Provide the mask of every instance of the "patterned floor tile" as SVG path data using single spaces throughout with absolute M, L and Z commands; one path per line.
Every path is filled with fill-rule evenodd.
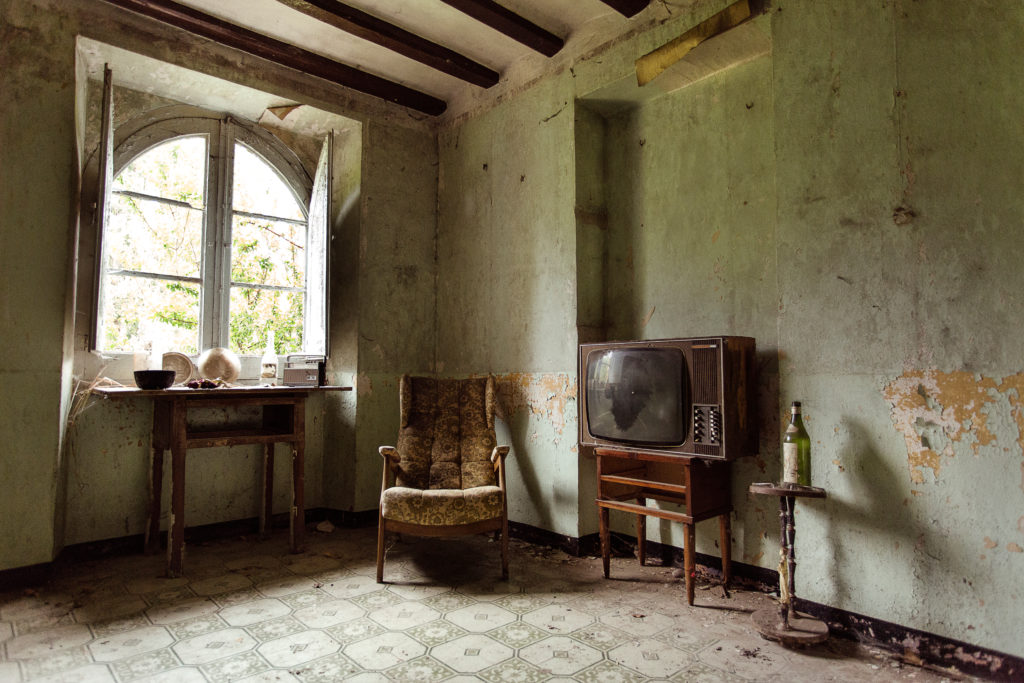
M 341 648 L 341 644 L 329 636 L 326 632 L 319 630 L 307 630 L 267 642 L 259 646 L 257 650 L 266 660 L 276 667 L 294 667 L 336 652 Z
M 521 621 L 512 622 L 488 632 L 488 636 L 497 641 L 516 649 L 521 648 L 548 637 L 550 634 L 545 630 Z
M 89 649 L 92 653 L 92 658 L 98 661 L 115 661 L 146 652 L 151 652 L 167 646 L 174 642 L 174 638 L 165 628 L 158 626 L 149 626 L 144 628 L 132 630 L 95 640 L 89 644 Z
M 85 645 L 60 650 L 40 657 L 24 660 L 22 664 L 22 670 L 26 679 L 33 679 L 51 675 L 74 669 L 90 664 L 92 660 Z
M 379 624 L 365 617 L 358 619 L 349 621 L 325 629 L 333 638 L 344 645 L 377 635 L 387 631 Z
M 575 676 L 575 680 L 585 683 L 640 683 L 648 679 L 641 675 L 612 661 L 604 660 L 586 669 Z
M 452 640 L 468 633 L 459 626 L 445 620 L 436 620 L 408 630 L 406 633 L 426 646 L 431 647 Z
M 339 681 L 348 681 L 353 675 L 357 674 L 363 670 L 343 654 L 335 653 L 298 667 L 294 667 L 288 673 L 294 675 L 299 682 L 306 683 L 335 683 Z
M 297 610 L 293 616 L 310 628 L 325 628 L 361 617 L 365 614 L 363 609 L 346 600 L 328 599 L 323 602 Z
M 671 677 L 670 680 L 679 683 L 744 683 L 745 679 L 731 673 L 710 666 L 697 661 L 689 667 Z
M 137 614 L 145 611 L 148 605 L 140 596 L 121 596 L 111 600 L 101 600 L 85 604 L 73 611 L 74 619 L 77 623 L 84 624 Z
M 330 583 L 323 583 L 321 590 L 337 598 L 346 598 L 350 599 L 367 593 L 382 592 L 384 587 L 376 582 L 375 578 L 371 576 L 364 576 L 356 574 L 351 574 Z
M 508 659 L 479 673 L 478 678 L 492 683 L 539 683 L 550 679 L 549 673 L 520 659 Z
M 140 614 L 104 621 L 97 621 L 89 625 L 95 637 L 99 639 L 108 636 L 151 625 L 145 615 Z
M 717 642 L 720 637 L 713 632 L 697 628 L 684 629 L 678 628 L 673 628 L 662 632 L 654 637 L 672 647 L 694 653 Z
M 787 668 L 790 655 L 779 646 L 769 641 L 753 642 L 749 640 L 721 640 L 713 646 L 700 651 L 696 656 L 704 664 L 748 680 L 761 680 L 779 674 Z
M 172 578 L 159 575 L 135 578 L 125 581 L 124 586 L 125 590 L 129 593 L 136 594 L 143 594 L 158 593 L 171 589 L 180 588 L 188 585 L 190 579 L 185 577 Z
M 403 602 L 402 598 L 395 594 L 384 590 L 379 590 L 371 593 L 366 593 L 350 598 L 351 602 L 369 612 Z
M 477 601 L 473 598 L 463 594 L 455 592 L 445 592 L 425 599 L 420 602 L 443 613 L 450 612 L 476 603 Z
M 11 659 L 27 659 L 52 655 L 58 651 L 79 646 L 89 642 L 93 637 L 88 627 L 84 625 L 65 625 L 48 630 L 17 636 L 9 640 L 5 645 L 7 657 Z
M 262 622 L 246 627 L 247 632 L 259 641 L 264 642 L 277 639 L 289 635 L 308 630 L 310 628 L 292 617 L 283 617 L 278 619 L 274 619 Z
M 444 618 L 469 632 L 485 632 L 517 620 L 517 615 L 496 604 L 487 602 L 474 604 L 448 613 Z
M 301 679 L 298 678 L 290 672 L 277 669 L 273 669 L 267 671 L 237 679 L 233 679 L 231 683 L 301 683 Z
M 592 615 L 561 604 L 551 604 L 523 615 L 522 620 L 537 627 L 545 630 L 552 634 L 564 635 L 591 624 L 595 619 Z
M 161 625 L 174 623 L 212 614 L 218 611 L 218 605 L 212 600 L 206 597 L 197 597 L 181 602 L 174 602 L 157 605 L 146 610 L 146 615 L 153 624 Z
M 152 652 L 148 652 L 129 657 L 110 664 L 111 669 L 120 681 L 131 681 L 179 666 L 180 662 L 169 648 L 165 648 Z
M 383 633 L 345 646 L 344 654 L 365 669 L 381 671 L 423 655 L 427 648 L 404 633 Z
M 200 669 L 211 683 L 227 683 L 266 671 L 271 668 L 267 661 L 251 650 L 241 653 L 200 666 Z
M 336 557 L 330 557 L 322 555 L 316 555 L 298 556 L 291 558 L 285 560 L 285 566 L 291 571 L 297 574 L 306 575 L 313 575 L 338 569 L 341 567 L 341 563 Z
M 633 636 L 612 627 L 599 623 L 593 623 L 572 633 L 572 637 L 598 649 L 607 650 L 633 638 Z
M 420 603 L 407 601 L 388 606 L 371 612 L 368 617 L 390 630 L 400 631 L 422 625 L 435 620 L 441 616 L 439 612 Z
M 406 600 L 413 601 L 420 601 L 437 595 L 450 594 L 452 589 L 448 586 L 425 582 L 423 583 L 415 583 L 393 584 L 389 585 L 387 590 L 396 594 Z
M 545 595 L 534 595 L 522 593 L 516 593 L 503 596 L 495 601 L 496 604 L 507 610 L 519 614 L 523 614 L 547 606 L 552 601 Z
M 32 683 L 116 683 L 115 677 L 105 665 L 93 664 L 75 669 L 32 679 Z M 9 681 L 5 678 L 1 680 Z M 14 681 L 19 680 L 15 677 Z
M 330 595 L 318 589 L 313 589 L 279 597 L 280 601 L 284 603 L 293 609 L 301 609 L 321 604 L 332 599 Z
M 197 667 L 179 667 L 174 669 L 140 679 L 133 683 L 209 683 L 204 674 Z
M 522 649 L 520 653 L 520 657 L 541 669 L 557 675 L 572 675 L 590 666 L 603 659 L 603 654 L 594 648 L 564 636 L 553 636 Z
M 608 659 L 618 664 L 629 668 L 646 676 L 656 678 L 666 678 L 675 674 L 693 663 L 692 656 L 683 651 L 668 647 L 661 641 L 653 639 L 643 639 L 636 641 L 629 641 L 613 649 L 608 652 Z
M 199 665 L 240 653 L 251 649 L 256 646 L 256 641 L 242 629 L 234 628 L 208 633 L 179 642 L 173 646 L 173 650 L 184 664 L 191 665 Z
M 289 606 L 278 600 L 267 598 L 237 605 L 220 610 L 219 614 L 221 618 L 231 626 L 245 626 L 290 614 L 291 610 Z
M 463 673 L 474 673 L 499 663 L 514 656 L 513 649 L 484 635 L 478 634 L 469 634 L 435 647 L 431 651 L 432 656 L 441 661 L 456 672 Z
M 271 581 L 255 585 L 255 588 L 263 595 L 267 597 L 277 598 L 310 590 L 317 587 L 318 582 L 307 576 L 303 576 L 292 574 L 286 576 L 277 578 Z
M 439 661 L 429 656 L 424 656 L 397 665 L 383 672 L 393 681 L 420 681 L 427 682 L 442 681 L 456 673 Z
M 176 638 L 180 640 L 227 628 L 228 625 L 216 614 L 207 614 L 209 615 L 200 616 L 169 624 L 166 627 Z
M 599 617 L 601 622 L 625 632 L 631 635 L 644 637 L 653 636 L 676 625 L 676 621 L 658 613 L 634 608 L 621 608 Z

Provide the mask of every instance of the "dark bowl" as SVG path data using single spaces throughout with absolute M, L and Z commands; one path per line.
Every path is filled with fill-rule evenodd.
M 135 382 L 138 388 L 145 390 L 158 390 L 168 388 L 173 384 L 176 374 L 174 370 L 139 370 L 134 372 Z

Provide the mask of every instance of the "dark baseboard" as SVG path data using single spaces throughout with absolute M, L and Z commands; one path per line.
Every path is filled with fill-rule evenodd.
M 798 597 L 796 603 L 798 610 L 828 623 L 830 633 L 889 651 L 907 663 L 938 668 L 943 674 L 953 671 L 983 679 L 1001 681 L 1024 681 L 1024 659 L 953 639 L 806 600 Z

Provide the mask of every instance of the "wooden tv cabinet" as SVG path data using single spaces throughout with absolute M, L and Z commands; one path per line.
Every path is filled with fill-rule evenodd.
M 642 566 L 646 558 L 646 517 L 650 516 L 682 523 L 685 531 L 684 546 L 684 565 L 688 605 L 694 603 L 695 549 L 695 523 L 718 516 L 720 525 L 723 583 L 727 588 L 731 575 L 730 539 L 731 481 L 729 462 L 667 453 L 641 452 L 596 448 L 594 452 L 597 462 L 599 523 L 604 575 L 609 579 L 610 561 L 609 510 L 620 510 L 637 515 L 637 539 L 639 560 Z M 648 506 L 648 500 L 667 502 L 680 506 L 681 510 L 671 510 Z

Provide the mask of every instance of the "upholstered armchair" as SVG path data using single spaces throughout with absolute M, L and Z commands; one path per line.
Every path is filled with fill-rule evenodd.
M 510 447 L 497 445 L 494 422 L 496 404 L 494 378 L 443 379 L 403 376 L 400 383 L 400 401 L 401 419 L 397 447 L 379 447 L 384 463 L 379 515 L 377 561 L 377 582 L 382 584 L 386 533 L 393 532 L 418 536 L 438 537 L 495 532 L 500 533 L 503 578 L 508 579 L 508 532 L 505 463 Z

